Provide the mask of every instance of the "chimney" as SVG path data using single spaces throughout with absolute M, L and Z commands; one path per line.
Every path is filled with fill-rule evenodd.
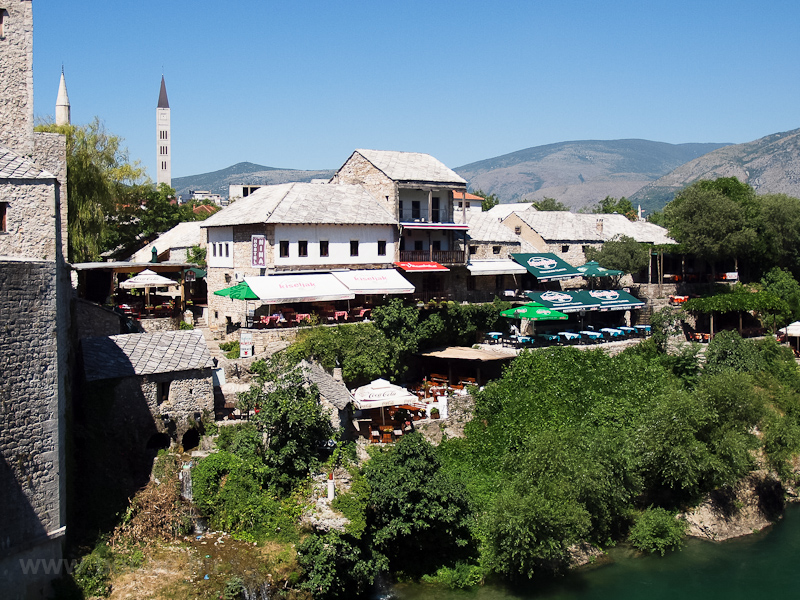
M 596 224 L 596 229 L 598 233 L 602 233 L 603 231 L 603 218 L 598 218 Z

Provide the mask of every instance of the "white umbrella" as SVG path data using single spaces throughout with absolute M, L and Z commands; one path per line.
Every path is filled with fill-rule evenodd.
M 178 286 L 180 283 L 160 275 L 149 269 L 145 269 L 135 276 L 127 280 L 123 281 L 119 286 L 124 289 L 144 288 L 146 293 L 146 303 L 149 304 L 149 290 L 153 287 Z
M 405 405 L 416 405 L 425 406 L 420 404 L 417 396 L 406 389 L 391 383 L 383 379 L 377 379 L 369 384 L 361 387 L 356 390 L 354 396 L 354 403 L 357 409 L 361 410 L 366 409 Z

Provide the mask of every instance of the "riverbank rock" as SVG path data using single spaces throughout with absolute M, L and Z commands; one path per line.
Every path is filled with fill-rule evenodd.
M 327 499 L 328 473 L 317 473 L 312 478 L 312 491 L 311 500 L 315 503 L 302 515 L 301 522 L 319 532 L 326 533 L 332 530 L 343 532 L 349 520 L 341 514 L 331 509 L 331 502 Z M 351 485 L 351 474 L 346 470 L 338 467 L 334 472 L 334 480 L 335 492 L 336 496 L 349 492 Z
M 453 395 L 448 398 L 448 417 L 444 419 L 426 419 L 415 423 L 415 430 L 420 432 L 431 444 L 438 445 L 444 437 L 453 438 L 465 437 L 464 427 L 471 420 L 474 408 L 474 399 L 469 395 Z
M 781 517 L 785 504 L 783 485 L 770 474 L 764 471 L 758 471 L 752 473 L 740 482 L 729 492 L 719 490 L 711 494 L 702 504 L 683 515 L 688 525 L 687 535 L 716 541 L 720 541 L 756 532 L 772 524 Z

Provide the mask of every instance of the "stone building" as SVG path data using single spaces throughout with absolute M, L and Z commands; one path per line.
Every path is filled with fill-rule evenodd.
M 244 321 L 244 303 L 215 295 L 211 292 L 231 286 L 247 277 L 314 271 L 326 272 L 336 269 L 377 269 L 391 267 L 397 253 L 397 221 L 386 208 L 361 186 L 300 183 L 290 183 L 263 187 L 208 218 L 200 224 L 207 232 L 207 270 L 209 325 L 215 327 L 226 322 L 240 323 Z
M 109 416 L 108 427 L 117 432 L 116 447 L 121 445 L 131 452 L 145 453 L 146 450 L 180 443 L 185 446 L 187 433 L 194 436 L 204 415 L 213 415 L 214 393 L 212 375 L 213 363 L 203 335 L 198 331 L 167 331 L 154 333 L 117 335 L 106 337 L 85 338 L 81 342 L 83 369 L 86 386 L 83 395 L 89 403 L 102 403 L 102 408 Z M 91 410 L 100 410 L 99 406 L 93 406 Z
M 431 155 L 420 153 L 357 149 L 347 160 L 332 178 L 331 182 L 341 184 L 359 184 L 368 190 L 399 221 L 402 232 L 399 249 L 399 262 L 417 262 L 434 261 L 443 265 L 455 264 L 462 265 L 466 263 L 465 242 L 468 226 L 464 218 L 458 224 L 454 220 L 454 193 L 465 193 L 466 181 Z

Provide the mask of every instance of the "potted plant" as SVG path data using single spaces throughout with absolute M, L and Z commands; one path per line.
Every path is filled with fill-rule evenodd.
M 433 419 L 439 419 L 440 417 L 440 413 L 438 407 L 433 406 L 430 411 L 430 418 Z

